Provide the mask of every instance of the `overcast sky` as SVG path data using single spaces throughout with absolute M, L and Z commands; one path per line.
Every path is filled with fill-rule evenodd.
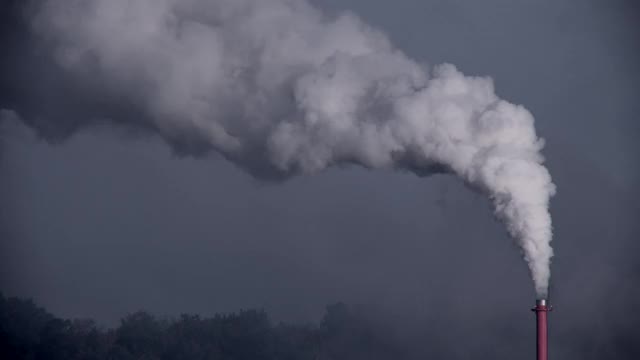
M 104 125 L 89 128 L 58 144 L 40 140 L 19 121 L 5 116 L 0 125 L 0 290 L 9 295 L 30 297 L 57 315 L 67 317 L 92 317 L 111 325 L 122 315 L 142 308 L 159 314 L 198 313 L 203 314 L 257 307 L 265 308 L 274 318 L 290 321 L 316 321 L 328 303 L 339 301 L 377 306 L 399 318 L 430 319 L 441 326 L 442 336 L 459 337 L 484 332 L 450 352 L 451 358 L 492 343 L 497 358 L 529 350 L 534 323 L 530 309 L 535 297 L 526 264 L 502 225 L 493 218 L 489 201 L 446 174 L 421 179 L 411 174 L 350 168 L 329 170 L 316 176 L 298 177 L 281 184 L 264 184 L 213 153 L 201 158 L 178 157 L 158 138 Z M 394 44 L 413 58 L 432 64 L 451 62 L 467 74 L 492 76 L 499 96 L 527 107 L 535 116 L 538 133 L 547 140 L 544 155 L 558 189 L 551 206 L 554 228 L 552 279 L 551 350 L 554 358 L 582 358 L 588 346 L 617 344 L 619 358 L 632 357 L 624 342 L 637 330 L 640 293 L 635 287 L 640 280 L 638 206 L 640 111 L 640 11 L 633 1 L 493 0 L 481 2 L 456 0 L 315 0 L 316 5 L 333 14 L 347 9 L 389 35 Z M 0 108 L 11 108 L 11 93 L 0 99 Z M 511 333 L 506 344 L 494 339 Z

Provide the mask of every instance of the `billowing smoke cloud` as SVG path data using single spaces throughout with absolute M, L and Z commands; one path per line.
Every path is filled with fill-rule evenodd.
M 52 53 L 57 65 L 64 71 L 63 82 L 72 83 L 84 93 L 98 94 L 109 102 L 119 102 L 131 111 L 127 122 L 153 130 L 181 151 L 214 150 L 259 177 L 277 178 L 318 172 L 330 166 L 353 164 L 376 169 L 404 169 L 423 175 L 438 171 L 452 172 L 490 198 L 498 216 L 521 247 L 532 274 L 538 297 L 547 296 L 552 230 L 548 206 L 555 189 L 540 153 L 544 142 L 536 136 L 533 116 L 524 108 L 497 98 L 491 78 L 465 76 L 449 63 L 429 70 L 393 47 L 385 36 L 349 13 L 329 18 L 302 0 L 45 0 L 37 2 L 32 17 L 33 31 Z M 106 116 L 96 110 L 94 117 Z

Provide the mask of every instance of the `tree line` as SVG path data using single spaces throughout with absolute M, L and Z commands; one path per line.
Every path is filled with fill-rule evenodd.
M 402 359 L 407 357 L 402 348 L 384 326 L 373 321 L 360 308 L 339 303 L 327 306 L 321 321 L 317 324 L 300 324 L 274 323 L 264 310 L 247 310 L 226 314 L 217 314 L 211 317 L 184 314 L 174 318 L 160 318 L 143 311 L 132 313 L 121 319 L 116 328 L 103 328 L 94 321 L 85 319 L 76 320 L 62 319 L 51 314 L 30 300 L 4 296 L 0 292 L 0 359 L 95 360 L 125 360 L 134 359 L 157 360 L 183 359 L 234 360 L 307 359 L 311 360 Z

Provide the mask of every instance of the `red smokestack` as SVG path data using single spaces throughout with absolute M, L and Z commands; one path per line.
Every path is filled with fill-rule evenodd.
M 547 301 L 544 299 L 540 299 L 536 301 L 536 307 L 531 310 L 536 312 L 537 324 L 537 360 L 548 360 L 548 349 L 547 326 L 547 313 L 551 310 L 551 306 L 547 306 Z

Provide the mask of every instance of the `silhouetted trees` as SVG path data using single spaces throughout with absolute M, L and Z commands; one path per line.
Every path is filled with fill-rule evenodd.
M 195 315 L 183 315 L 174 319 L 159 319 L 145 312 L 137 312 L 124 317 L 116 329 L 103 329 L 90 320 L 66 320 L 55 317 L 29 300 L 6 298 L 0 294 L 0 359 L 123 360 L 135 359 L 156 360 L 183 359 L 222 360 L 286 360 L 393 359 L 404 358 L 403 354 L 381 327 L 365 317 L 358 309 L 341 304 L 329 305 L 320 325 L 307 325 L 273 324 L 263 310 L 250 310 L 205 318 Z

